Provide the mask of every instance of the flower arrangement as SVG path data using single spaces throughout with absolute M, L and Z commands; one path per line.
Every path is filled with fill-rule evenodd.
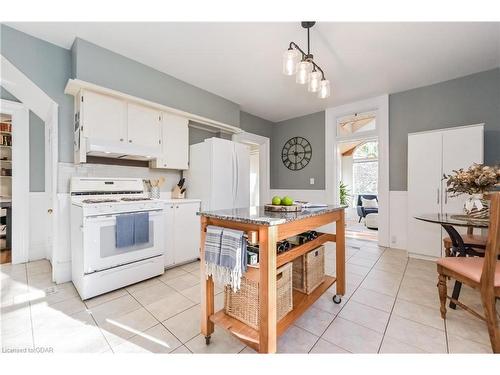
M 488 166 L 475 163 L 466 170 L 462 169 L 457 170 L 453 170 L 453 174 L 448 175 L 444 174 L 444 179 L 447 179 L 447 192 L 450 192 L 452 197 L 458 196 L 462 194 L 468 194 L 469 196 L 464 204 L 464 212 L 469 216 L 475 218 L 486 219 L 489 215 L 488 201 L 484 199 L 483 194 L 494 189 L 500 185 L 500 165 Z
M 475 163 L 466 170 L 462 169 L 457 170 L 453 170 L 453 174 L 443 176 L 447 181 L 447 190 L 453 194 L 452 196 L 457 196 L 463 194 L 483 194 L 488 191 L 492 190 L 495 186 L 500 186 L 500 166 L 488 166 Z

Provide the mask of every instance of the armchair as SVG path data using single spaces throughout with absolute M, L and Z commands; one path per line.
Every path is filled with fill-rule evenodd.
M 366 217 L 367 214 L 374 213 L 378 213 L 378 208 L 366 208 L 362 206 L 362 202 L 361 198 L 368 199 L 376 199 L 378 203 L 378 199 L 377 195 L 361 194 L 363 195 L 358 195 L 357 201 L 357 205 L 356 207 L 359 218 L 360 223 L 362 218 Z

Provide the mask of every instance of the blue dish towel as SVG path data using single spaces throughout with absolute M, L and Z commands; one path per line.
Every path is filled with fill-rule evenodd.
M 134 218 L 134 242 L 136 245 L 150 242 L 149 241 L 149 212 L 145 212 L 141 213 L 133 214 Z
M 134 215 L 129 214 L 120 215 L 116 216 L 116 247 L 120 248 L 132 246 L 134 245 L 134 222 L 135 220 Z

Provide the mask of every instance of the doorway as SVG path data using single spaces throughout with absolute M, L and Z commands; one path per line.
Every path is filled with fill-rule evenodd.
M 236 142 L 242 143 L 248 146 L 250 150 L 250 206 L 257 206 L 262 205 L 270 201 L 270 142 L 269 138 L 251 133 L 246 132 L 242 132 L 233 135 L 232 140 Z
M 5 113 L 0 113 L 0 264 L 10 263 L 12 258 L 11 254 L 12 244 L 12 115 Z
M 260 184 L 259 179 L 259 174 L 260 154 L 258 145 L 250 145 L 250 206 L 260 206 L 260 199 L 259 188 Z
M 345 211 L 346 231 L 346 237 L 365 240 L 378 241 L 378 141 L 375 137 L 360 140 L 339 142 L 337 145 L 337 153 L 339 160 L 337 175 L 339 176 L 339 195 L 340 203 L 349 206 Z
M 338 145 L 347 142 L 361 142 L 371 140 L 377 140 L 378 157 L 377 185 L 378 221 L 377 241 L 378 246 L 389 247 L 390 229 L 389 212 L 390 208 L 389 199 L 389 98 L 387 94 L 379 96 L 326 109 L 325 124 L 326 166 L 325 170 L 326 180 L 326 193 L 329 200 L 334 203 L 339 203 L 341 174 L 341 157 Z

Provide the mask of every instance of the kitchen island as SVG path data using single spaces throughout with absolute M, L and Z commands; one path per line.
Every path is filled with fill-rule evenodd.
M 216 324 L 227 330 L 247 345 L 261 353 L 275 353 L 277 349 L 277 338 L 297 319 L 327 290 L 336 282 L 336 294 L 331 303 L 340 303 L 341 297 L 345 292 L 345 206 L 332 205 L 320 208 L 310 208 L 297 212 L 268 212 L 262 207 L 257 207 L 201 212 L 201 243 L 200 247 L 201 269 L 201 331 L 208 345 Z M 204 247 L 207 225 L 209 225 L 246 231 L 249 241 L 259 245 L 259 266 L 248 268 L 245 277 L 259 282 L 259 330 L 255 329 L 225 314 L 224 309 L 214 312 L 214 283 L 211 277 L 205 278 Z M 323 282 L 309 295 L 293 290 L 293 309 L 278 322 L 277 317 L 276 284 L 276 269 L 327 242 L 336 242 L 336 276 L 326 276 Z M 277 255 L 276 242 L 336 222 L 336 234 L 319 233 L 318 237 Z

